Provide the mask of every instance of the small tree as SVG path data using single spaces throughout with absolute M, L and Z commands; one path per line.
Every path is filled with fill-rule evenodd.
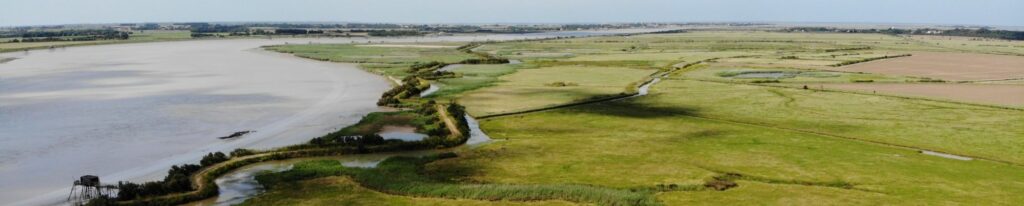
M 229 159 L 226 154 L 219 152 L 215 152 L 217 153 L 210 153 L 205 156 L 201 159 L 200 164 L 203 167 L 211 166 L 212 165 L 225 161 Z

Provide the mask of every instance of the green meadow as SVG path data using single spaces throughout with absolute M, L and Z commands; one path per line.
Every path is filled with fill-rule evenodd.
M 440 156 L 390 158 L 374 168 L 350 168 L 331 161 L 313 161 L 297 164 L 293 170 L 257 176 L 268 192 L 244 203 L 250 205 L 568 205 L 894 205 L 1014 205 L 1024 201 L 1024 156 L 1024 110 L 962 101 L 939 101 L 898 96 L 801 88 L 802 83 L 912 84 L 931 80 L 917 77 L 831 70 L 833 65 L 919 51 L 1000 54 L 1024 54 L 1022 43 L 865 34 L 786 33 L 759 31 L 700 31 L 696 32 L 486 43 L 472 50 L 505 58 L 522 60 L 523 64 L 467 65 L 453 69 L 454 77 L 431 80 L 442 89 L 422 99 L 453 100 L 465 106 L 470 115 L 481 116 L 548 108 L 557 109 L 480 119 L 481 127 L 494 141 Z M 387 48 L 344 45 L 288 45 L 269 48 L 315 59 L 364 64 L 365 69 L 400 75 L 399 68 L 379 65 L 407 65 L 427 61 L 457 62 L 472 56 L 453 48 Z M 665 74 L 648 95 L 567 107 L 559 106 L 637 92 L 637 87 L 658 74 Z M 973 158 L 965 160 L 922 154 L 923 149 Z M 1009 44 L 995 48 L 989 44 Z
M 433 61 L 449 63 L 455 63 L 467 59 L 475 58 L 477 56 L 453 49 L 457 46 L 439 47 L 405 47 L 401 45 L 394 47 L 388 47 L 368 45 L 344 44 L 316 44 L 310 45 L 293 44 L 264 47 L 269 50 L 293 54 L 300 57 L 327 61 L 351 63 L 358 63 L 363 68 L 386 75 L 401 77 L 408 75 L 405 70 L 411 65 L 418 62 L 424 63 Z M 447 46 L 431 44 L 430 46 Z

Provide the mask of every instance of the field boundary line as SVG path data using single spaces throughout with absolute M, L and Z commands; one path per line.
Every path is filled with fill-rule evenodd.
M 601 98 L 597 99 L 576 102 L 558 105 L 518 111 L 485 115 L 479 116 L 474 118 L 481 120 L 501 117 L 532 113 L 570 107 L 583 105 L 603 102 L 616 100 L 631 97 L 636 95 L 636 93 L 628 93 L 624 94 L 619 94 L 614 96 Z

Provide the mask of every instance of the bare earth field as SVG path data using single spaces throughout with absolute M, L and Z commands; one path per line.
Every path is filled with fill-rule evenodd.
M 820 84 L 814 86 L 822 86 L 827 89 L 850 90 L 870 93 L 874 91 L 884 94 L 921 97 L 936 99 L 940 99 L 987 104 L 995 104 L 1011 106 L 1024 106 L 1024 85 L 994 84 L 884 84 L 886 83 L 877 84 L 841 83 L 843 84 Z
M 926 52 L 914 52 L 913 56 L 862 63 L 836 68 L 836 70 L 855 72 L 880 73 L 885 74 L 930 77 L 950 81 L 964 81 L 1010 79 L 1024 77 L 1024 57 L 1017 56 L 982 54 L 954 53 Z

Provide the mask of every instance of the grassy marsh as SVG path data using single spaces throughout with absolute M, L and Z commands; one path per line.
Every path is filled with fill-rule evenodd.
M 1014 53 L 1022 51 L 1011 46 L 989 51 L 981 43 L 931 42 L 944 40 L 872 34 L 781 33 L 753 31 L 718 31 L 630 36 L 618 36 L 484 44 L 474 50 L 526 61 L 524 65 L 478 65 L 455 69 L 462 77 L 437 81 L 445 87 L 431 98 L 456 99 L 476 116 L 544 107 L 626 92 L 659 70 L 704 60 L 704 64 L 685 68 L 653 86 L 648 96 L 482 120 L 481 125 L 491 138 L 500 140 L 446 159 L 391 159 L 388 166 L 375 169 L 344 168 L 328 162 L 313 163 L 292 173 L 267 174 L 263 179 L 281 189 L 271 189 L 263 201 L 300 200 L 286 195 L 292 190 L 343 187 L 348 191 L 368 188 L 389 194 L 387 198 L 443 197 L 469 204 L 509 204 L 509 200 L 559 199 L 602 205 L 620 204 L 612 200 L 549 198 L 574 188 L 530 188 L 523 191 L 502 186 L 585 185 L 594 190 L 609 190 L 608 197 L 634 197 L 626 191 L 642 191 L 644 203 L 672 205 L 854 205 L 905 204 L 944 205 L 951 204 L 1008 205 L 1023 201 L 1024 177 L 1018 176 L 1024 164 L 1024 114 L 1019 110 L 911 98 L 746 84 L 750 80 L 730 78 L 746 72 L 792 72 L 792 78 L 779 79 L 788 85 L 807 83 L 914 83 L 923 78 L 890 75 L 829 71 L 832 64 L 917 51 L 948 51 L 988 53 Z M 382 194 L 342 197 L 319 193 L 301 201 L 364 201 Z M 995 160 L 964 161 L 920 154 L 919 148 Z M 724 191 L 700 189 L 699 185 L 724 178 L 739 185 Z M 412 204 L 403 200 L 377 199 L 386 204 Z M 571 204 L 563 201 L 516 202 L 536 204 Z M 684 189 L 655 190 L 672 184 Z M 331 180 L 339 183 L 323 184 L 315 182 Z M 288 184 L 284 179 L 303 181 Z M 501 201 L 474 202 L 481 199 Z M 493 188 L 479 185 L 501 185 Z

